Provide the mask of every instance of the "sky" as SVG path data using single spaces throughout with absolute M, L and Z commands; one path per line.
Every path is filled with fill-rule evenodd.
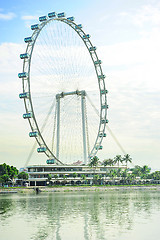
M 29 125 L 22 117 L 24 111 L 24 107 L 23 103 L 18 96 L 22 91 L 22 85 L 20 79 L 18 79 L 17 74 L 22 71 L 22 62 L 19 57 L 20 53 L 24 53 L 25 47 L 24 38 L 31 35 L 30 25 L 38 22 L 38 17 L 53 11 L 60 12 L 65 12 L 67 16 L 75 16 L 75 23 L 81 23 L 85 31 L 91 35 L 91 41 L 97 48 L 98 57 L 103 61 L 102 67 L 106 77 L 106 86 L 109 92 L 108 96 L 109 112 L 108 110 L 109 127 L 125 150 L 132 157 L 133 165 L 148 165 L 154 170 L 160 170 L 160 77 L 160 70 L 159 65 L 160 57 L 160 4 L 159 0 L 87 0 L 76 1 L 72 0 L 36 1 L 13 0 L 1 1 L 0 10 L 0 27 L 1 31 L 0 40 L 0 146 L 0 164 L 5 163 L 18 167 L 23 167 L 34 143 L 34 140 L 28 137 Z M 109 134 L 103 142 L 103 151 L 98 155 L 101 161 L 105 158 L 113 158 L 118 154 L 124 155 Z M 46 160 L 46 156 L 38 156 L 36 153 L 30 161 L 35 164 L 44 164 Z

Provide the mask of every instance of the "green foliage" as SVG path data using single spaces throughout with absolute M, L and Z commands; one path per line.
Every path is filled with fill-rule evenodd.
M 18 179 L 28 180 L 28 176 L 29 178 L 28 173 L 24 172 L 23 172 L 22 172 L 18 174 Z
M 118 166 L 119 168 L 119 163 L 122 162 L 122 158 L 121 155 L 116 155 L 116 156 L 113 161 L 114 164 L 117 164 L 118 162 Z
M 160 171 L 156 171 L 152 173 L 149 175 L 150 180 L 151 179 L 158 180 L 160 180 Z
M 110 159 L 106 159 L 103 161 L 103 165 L 106 166 L 111 166 L 115 163 L 114 162 L 113 160 L 109 158 Z
M 137 165 L 135 167 L 130 169 L 131 170 L 133 175 L 136 177 L 140 177 L 144 179 L 150 178 L 149 177 L 149 173 L 150 175 L 151 168 L 150 168 L 146 165 L 145 165 L 142 167 L 141 167 Z
M 132 159 L 129 154 L 128 154 L 124 155 L 124 156 L 122 160 L 123 161 L 126 163 L 126 167 L 127 165 L 127 163 L 130 162 L 131 164 L 132 160 Z
M 0 165 L 0 176 L 4 176 L 2 175 L 7 174 L 11 180 L 12 179 L 16 176 L 17 176 L 18 172 L 18 169 L 16 167 L 10 166 L 4 163 Z
M 0 176 L 0 181 L 1 183 L 5 183 L 9 182 L 10 179 L 8 174 L 2 174 L 4 175 Z
M 52 177 L 51 173 L 50 175 L 49 173 L 47 177 L 49 182 L 51 181 Z
M 64 173 L 63 178 L 64 179 L 68 178 L 67 177 Z
M 18 174 L 18 169 L 16 167 L 10 166 L 5 163 L 4 163 L 0 165 L 0 182 L 3 184 L 13 180 Z
M 91 162 L 89 164 L 90 167 L 96 167 L 97 166 L 99 162 L 99 158 L 96 156 L 94 156 L 91 160 Z
M 77 178 L 78 174 L 74 172 L 73 175 L 72 173 L 73 178 Z
M 86 180 L 86 175 L 82 174 L 81 177 L 82 180 Z
M 56 180 L 58 177 L 58 175 L 56 174 L 53 176 Z

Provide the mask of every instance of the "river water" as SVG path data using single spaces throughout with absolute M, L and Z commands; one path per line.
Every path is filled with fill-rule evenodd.
M 28 194 L 16 194 L 0 195 L 0 239 L 5 240 L 87 240 L 156 240 L 160 239 L 160 191 L 154 190 L 133 190 L 124 190 L 120 189 L 118 190 L 109 190 L 102 192 L 66 192 L 60 193 L 56 192 L 52 193 Z

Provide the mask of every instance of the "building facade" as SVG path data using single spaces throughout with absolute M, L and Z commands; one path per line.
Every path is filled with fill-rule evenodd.
M 98 184 L 107 184 L 110 179 L 111 178 L 107 176 L 111 169 L 118 169 L 118 167 L 116 166 L 105 166 L 107 167 L 102 166 L 92 167 L 92 168 L 86 165 L 37 165 L 27 166 L 27 172 L 29 175 L 29 179 L 28 179 L 30 187 L 31 186 L 45 186 L 49 184 L 54 185 L 61 185 L 87 184 L 91 184 L 92 186 L 93 182 L 94 182 Z M 121 169 L 123 170 L 127 167 L 121 165 Z

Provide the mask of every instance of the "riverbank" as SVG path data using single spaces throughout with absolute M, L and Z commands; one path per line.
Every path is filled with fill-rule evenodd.
M 13 193 L 21 193 L 46 192 L 69 192 L 88 191 L 101 191 L 118 190 L 128 190 L 132 189 L 139 190 L 144 190 L 146 189 L 151 190 L 155 190 L 160 191 L 160 185 L 111 185 L 113 186 L 108 185 L 106 186 L 62 186 L 44 187 L 14 187 L 4 188 L 0 188 L 0 194 Z

